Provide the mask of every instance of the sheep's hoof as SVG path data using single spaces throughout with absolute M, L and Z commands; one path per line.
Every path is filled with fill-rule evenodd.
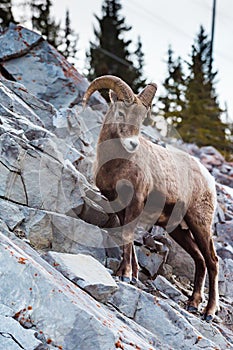
M 115 281 L 117 282 L 121 281 L 121 277 L 119 276 L 114 276 Z
M 129 284 L 131 280 L 130 279 L 130 278 L 125 276 L 121 276 L 121 281 Z
M 213 315 L 207 315 L 205 314 L 203 318 L 205 321 L 209 323 L 213 321 L 214 317 Z
M 188 305 L 187 307 L 187 311 L 191 313 L 198 313 L 198 308 L 191 305 Z
M 132 277 L 131 284 L 133 285 L 137 285 L 138 281 L 138 279 L 134 277 Z

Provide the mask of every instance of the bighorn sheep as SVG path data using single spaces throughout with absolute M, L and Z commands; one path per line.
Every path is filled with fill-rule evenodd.
M 149 141 L 140 135 L 140 128 L 144 118 L 150 109 L 157 87 L 152 83 L 146 86 L 141 93 L 135 95 L 129 86 L 119 78 L 114 76 L 103 76 L 94 80 L 88 88 L 84 96 L 84 106 L 95 91 L 105 88 L 110 89 L 112 102 L 106 116 L 98 139 L 95 174 L 95 181 L 102 194 L 108 198 L 117 212 L 122 229 L 124 242 L 123 251 L 123 258 L 116 275 L 126 281 L 136 282 L 138 275 L 138 266 L 133 244 L 133 233 L 136 226 L 139 222 L 145 222 L 147 226 L 158 225 L 166 229 L 174 240 L 190 254 L 195 263 L 194 289 L 187 306 L 189 311 L 196 312 L 202 300 L 204 284 L 207 269 L 209 277 L 209 296 L 204 318 L 208 321 L 212 320 L 218 308 L 218 260 L 213 243 L 211 231 L 216 201 L 215 183 L 211 175 L 195 158 L 180 150 L 162 147 Z

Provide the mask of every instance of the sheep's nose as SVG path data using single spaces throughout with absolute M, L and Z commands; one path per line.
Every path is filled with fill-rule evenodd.
M 134 150 L 138 145 L 138 143 L 134 141 L 133 142 L 131 139 L 130 144 Z

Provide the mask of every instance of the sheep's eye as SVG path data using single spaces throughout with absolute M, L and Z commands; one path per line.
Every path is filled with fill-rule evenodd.
M 123 118 L 125 117 L 125 114 L 123 112 L 119 111 L 119 116 Z

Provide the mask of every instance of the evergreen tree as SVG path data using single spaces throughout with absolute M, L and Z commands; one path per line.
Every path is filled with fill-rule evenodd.
M 142 50 L 142 42 L 140 36 L 138 38 L 136 50 L 135 50 L 134 54 L 136 58 L 137 64 L 135 67 L 137 70 L 138 74 L 138 78 L 134 80 L 136 81 L 134 83 L 135 87 L 135 91 L 139 91 L 138 90 L 146 85 L 146 79 L 143 79 L 144 71 L 143 73 L 144 65 L 144 54 Z
M 211 57 L 210 56 L 210 43 L 204 30 L 202 26 L 192 48 L 191 61 L 189 68 L 190 73 L 187 79 L 187 88 L 185 94 L 186 104 L 181 112 L 182 120 L 178 125 L 178 130 L 185 142 L 193 142 L 200 146 L 211 145 L 222 151 L 229 150 L 229 144 L 226 138 L 226 132 L 225 134 L 226 125 L 222 122 L 220 118 L 222 110 L 220 108 L 218 103 L 214 85 L 214 80 L 216 76 L 217 72 L 209 71 Z
M 122 7 L 119 0 L 104 0 L 102 7 L 102 18 L 95 16 L 99 25 L 99 30 L 95 29 L 94 33 L 96 37 L 96 43 L 90 43 L 90 50 L 87 56 L 90 64 L 88 78 L 92 80 L 99 76 L 107 74 L 115 75 L 121 77 L 136 93 L 139 87 L 144 86 L 145 81 L 141 78 L 142 70 L 134 66 L 129 49 L 129 45 L 131 44 L 131 40 L 123 40 L 124 33 L 128 32 L 132 28 L 125 25 L 125 18 L 119 15 L 119 13 Z
M 71 26 L 69 10 L 67 10 L 66 13 L 65 21 L 64 38 L 64 48 L 62 51 L 62 53 L 65 58 L 69 58 L 70 57 L 75 58 L 77 51 L 77 47 L 78 35 L 72 30 Z
M 31 0 L 32 20 L 32 25 L 33 29 L 39 30 L 41 34 L 45 36 L 48 42 L 56 48 L 61 44 L 62 40 L 60 34 L 60 23 L 56 23 L 54 19 L 52 18 L 51 14 L 51 10 L 52 4 L 51 0 Z
M 161 103 L 160 111 L 164 118 L 168 119 L 168 122 L 176 126 L 181 120 L 182 111 L 184 107 L 185 103 L 185 99 L 184 95 L 185 91 L 185 79 L 182 66 L 181 59 L 179 56 L 175 61 L 173 55 L 173 50 L 169 45 L 168 54 L 168 58 L 167 62 L 168 70 L 168 75 L 165 79 L 163 85 L 165 90 L 165 94 L 158 99 Z
M 8 27 L 10 23 L 11 22 L 16 23 L 16 22 L 13 15 L 12 10 L 12 1 L 10 0 L 1 0 L 0 7 L 0 27 L 4 29 Z

